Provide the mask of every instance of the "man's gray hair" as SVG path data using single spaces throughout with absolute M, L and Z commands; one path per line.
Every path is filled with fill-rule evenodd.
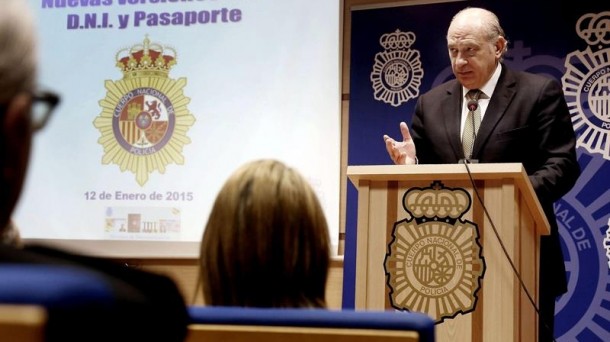
M 37 60 L 36 41 L 36 33 L 34 23 L 32 10 L 26 0 L 2 0 L 0 12 L 0 104 L 5 104 L 19 92 L 32 90 L 36 81 Z
M 483 8 L 473 7 L 468 7 L 461 10 L 453 16 L 451 23 L 459 17 L 466 15 L 476 15 L 478 21 L 482 24 L 484 29 L 483 33 L 488 41 L 493 44 L 495 44 L 499 36 L 501 36 L 506 40 L 506 44 L 501 52 L 502 56 L 507 53 L 509 42 L 501 25 L 499 19 L 496 14 L 488 10 Z

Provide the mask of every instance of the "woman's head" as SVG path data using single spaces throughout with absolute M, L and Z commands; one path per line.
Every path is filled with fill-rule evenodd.
M 245 164 L 234 172 L 225 183 L 217 196 L 204 231 L 201 248 L 201 266 L 204 300 L 208 305 L 259 307 L 325 307 L 325 288 L 330 258 L 330 241 L 325 216 L 315 193 L 307 181 L 295 170 L 278 161 L 272 160 L 259 160 Z

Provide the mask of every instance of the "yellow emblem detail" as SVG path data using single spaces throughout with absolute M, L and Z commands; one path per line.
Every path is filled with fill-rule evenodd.
M 156 171 L 164 175 L 168 164 L 184 165 L 184 159 L 182 155 L 183 146 L 192 141 L 185 135 L 196 120 L 186 107 L 191 100 L 183 95 L 183 89 L 186 85 L 186 78 L 173 79 L 169 78 L 169 71 L 176 63 L 177 54 L 174 49 L 152 42 L 146 37 L 143 42 L 128 49 L 121 49 L 116 56 L 116 65 L 123 73 L 123 79 L 116 81 L 106 80 L 105 85 L 107 92 L 106 97 L 99 102 L 102 111 L 93 123 L 102 135 L 97 141 L 104 147 L 103 164 L 115 163 L 123 173 L 128 170 L 135 174 L 137 183 L 141 186 L 145 185 L 151 172 Z

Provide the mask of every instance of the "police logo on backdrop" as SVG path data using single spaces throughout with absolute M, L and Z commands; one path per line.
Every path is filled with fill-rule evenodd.
M 477 294 L 486 268 L 479 240 L 479 232 L 476 224 L 460 218 L 469 210 L 471 203 L 470 195 L 462 188 L 447 188 L 441 183 L 437 181 L 427 188 L 411 188 L 403 195 L 403 206 L 412 218 L 399 221 L 394 224 L 389 250 L 384 262 L 387 284 L 390 289 L 390 303 L 394 309 L 424 312 L 440 323 L 447 318 L 453 318 L 459 313 L 467 313 L 475 310 L 477 299 Z
M 424 73 L 421 65 L 420 54 L 418 50 L 410 49 L 416 38 L 414 33 L 410 32 L 402 32 L 398 29 L 393 33 L 383 34 L 380 39 L 380 45 L 386 50 L 376 54 L 372 72 L 370 78 L 374 92 L 374 98 L 379 101 L 382 101 L 396 107 L 419 95 L 419 89 Z
M 566 71 L 562 78 L 563 91 L 570 110 L 573 125 L 577 135 L 577 147 L 582 148 L 583 152 L 579 157 L 582 170 L 580 179 L 575 187 L 559 201 L 555 203 L 555 210 L 562 238 L 568 281 L 568 293 L 559 297 L 556 306 L 555 334 L 562 339 L 571 340 L 608 340 L 610 328 L 610 316 L 605 303 L 610 302 L 608 271 L 610 261 L 602 262 L 604 254 L 609 257 L 610 223 L 600 210 L 608 203 L 604 198 L 607 187 L 607 175 L 610 170 L 610 27 L 610 11 L 598 13 L 588 13 L 581 16 L 577 21 L 575 26 L 576 34 L 589 45 L 584 51 L 573 51 L 566 56 L 565 63 Z
M 183 146 L 191 142 L 186 133 L 196 120 L 186 107 L 190 100 L 182 94 L 186 83 L 186 78 L 173 79 L 169 78 L 169 71 L 177 62 L 177 55 L 174 49 L 152 42 L 146 37 L 143 42 L 128 49 L 120 50 L 116 56 L 116 65 L 123 73 L 123 79 L 116 81 L 106 80 L 105 85 L 107 92 L 105 99 L 99 102 L 103 112 L 94 120 L 94 126 L 102 133 L 98 141 L 104 147 L 103 164 L 115 163 L 123 171 L 130 171 L 135 174 L 137 183 L 142 187 L 148 180 L 149 174 L 155 171 L 164 174 L 168 164 L 173 163 L 180 165 L 184 164 L 182 153 Z
M 602 158 L 583 154 L 579 158 L 584 161 L 583 175 L 590 175 L 591 179 L 585 179 L 578 182 L 575 188 L 554 204 L 554 208 L 561 236 L 568 282 L 568 292 L 558 298 L 555 307 L 555 334 L 559 340 L 572 341 L 596 340 L 601 341 L 610 341 L 610 313 L 607 309 L 607 305 L 610 301 L 610 284 L 608 264 L 604 257 L 607 251 L 604 241 L 609 224 L 607 215 L 599 211 L 609 202 L 604 198 L 607 194 L 602 189 L 607 190 L 607 176 L 610 171 L 610 164 Z
M 574 127 L 578 135 L 577 146 L 585 148 L 588 152 L 602 155 L 604 159 L 610 160 L 610 24 L 610 12 L 602 12 L 597 14 L 590 13 L 581 16 L 576 24 L 576 30 L 579 37 L 589 44 L 585 51 L 575 51 L 567 55 L 565 62 L 567 70 L 562 79 L 564 93 L 569 106 Z

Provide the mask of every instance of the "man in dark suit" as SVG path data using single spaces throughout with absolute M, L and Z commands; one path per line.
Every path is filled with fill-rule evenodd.
M 551 226 L 551 235 L 542 237 L 541 242 L 539 307 L 540 311 L 539 341 L 553 341 L 553 330 L 555 298 L 568 290 L 557 224 L 553 209 L 553 202 L 557 201 L 573 187 L 580 173 L 575 150 L 575 135 L 566 103 L 560 85 L 554 80 L 537 75 L 509 70 L 501 61 L 508 44 L 496 14 L 480 8 L 466 8 L 453 17 L 447 35 L 448 50 L 455 79 L 438 86 L 418 98 L 410 132 L 404 121 L 399 124 L 403 140 L 398 142 L 385 134 L 384 139 L 390 158 L 397 164 L 478 162 L 483 163 L 518 162 L 523 164 Z M 465 150 L 467 137 L 472 137 L 474 141 L 471 150 Z M 475 99 L 469 98 L 469 90 L 478 90 Z M 475 122 L 477 110 L 481 121 Z M 465 128 L 472 122 L 475 129 Z
M 0 12 L 0 239 L 0 266 L 27 264 L 37 264 L 52 265 L 70 270 L 74 274 L 93 275 L 111 295 L 102 305 L 87 306 L 86 302 L 79 307 L 83 310 L 70 311 L 55 307 L 48 309 L 47 340 L 74 341 L 184 341 L 189 320 L 184 300 L 175 283 L 168 277 L 131 268 L 109 260 L 70 253 L 52 248 L 28 246 L 22 247 L 6 243 L 6 229 L 10 229 L 10 219 L 20 195 L 27 171 L 33 133 L 44 126 L 59 98 L 48 92 L 43 93 L 36 90 L 36 74 L 37 66 L 34 21 L 26 0 L 3 0 Z M 34 113 L 32 109 L 34 102 L 44 107 L 45 111 Z

